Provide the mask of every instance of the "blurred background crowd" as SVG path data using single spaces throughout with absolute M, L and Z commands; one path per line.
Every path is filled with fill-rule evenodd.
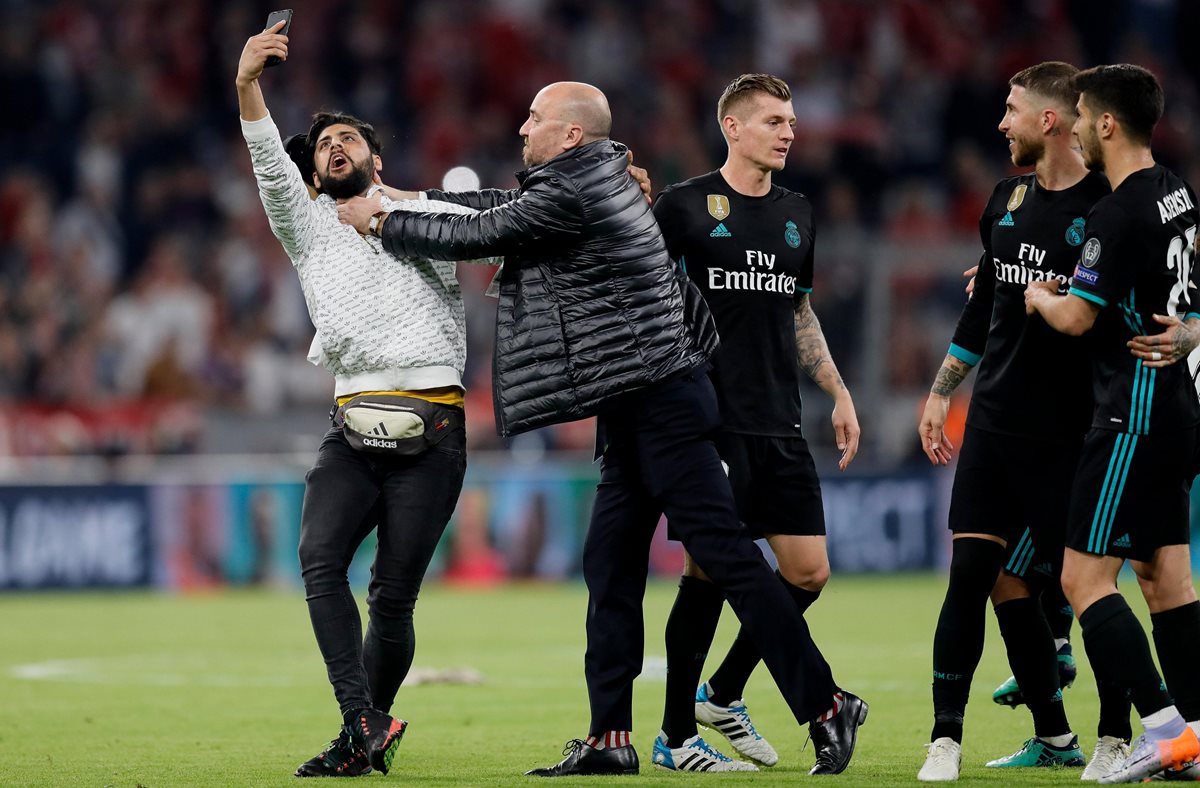
M 486 186 L 510 187 L 521 164 L 518 130 L 535 90 L 560 78 L 593 82 L 607 93 L 614 111 L 613 137 L 629 144 L 658 188 L 718 167 L 725 154 L 714 111 L 721 88 L 740 72 L 767 71 L 787 79 L 796 95 L 797 139 L 779 182 L 811 197 L 818 222 L 816 307 L 834 356 L 860 404 L 865 444 L 861 462 L 894 468 L 913 458 L 917 409 L 940 362 L 963 299 L 961 274 L 979 255 L 977 216 L 997 180 L 1013 172 L 998 130 L 1010 74 L 1047 58 L 1077 63 L 1134 62 L 1150 67 L 1165 85 L 1168 109 L 1154 141 L 1158 160 L 1200 184 L 1200 3 L 1188 0 L 365 0 L 279 0 L 295 8 L 289 61 L 262 79 L 268 105 L 284 135 L 306 130 L 312 111 L 339 108 L 374 122 L 384 143 L 384 180 L 403 189 L 438 185 L 452 166 L 471 166 Z M 304 359 L 313 332 L 294 271 L 266 224 L 240 132 L 233 78 L 244 40 L 260 29 L 271 6 L 242 0 L 6 1 L 0 2 L 0 88 L 7 104 L 0 129 L 0 455 L 314 450 L 320 423 L 331 401 L 332 379 Z M 468 307 L 470 436 L 477 449 L 586 448 L 592 439 L 588 425 L 565 425 L 502 447 L 492 428 L 489 375 L 494 304 L 481 295 L 492 270 L 459 266 Z M 811 388 L 806 431 L 820 445 L 829 443 L 828 404 Z

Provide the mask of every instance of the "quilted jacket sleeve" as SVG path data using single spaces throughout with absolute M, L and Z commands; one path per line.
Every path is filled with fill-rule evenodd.
M 476 209 L 480 211 L 490 209 L 510 202 L 518 196 L 519 191 L 515 189 L 504 190 L 490 189 L 472 191 L 450 192 L 434 189 L 424 191 L 427 199 L 457 204 Z
M 392 212 L 385 220 L 381 235 L 385 249 L 393 254 L 444 260 L 474 259 L 491 256 L 505 256 L 558 244 L 581 233 L 583 228 L 582 205 L 574 184 L 552 172 L 544 172 L 530 178 L 519 196 L 501 205 L 470 215 L 455 215 L 405 212 Z

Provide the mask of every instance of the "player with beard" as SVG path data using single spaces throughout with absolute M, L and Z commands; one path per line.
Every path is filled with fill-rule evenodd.
M 296 776 L 356 776 L 376 769 L 387 773 L 407 724 L 388 713 L 411 665 L 415 644 L 412 615 L 424 573 L 456 503 L 466 467 L 462 376 L 465 359 L 464 309 L 453 263 L 390 255 L 376 237 L 365 237 L 337 221 L 336 206 L 348 198 L 373 193 L 382 162 L 379 142 L 372 126 L 350 115 L 317 113 L 303 145 L 290 144 L 300 165 L 307 163 L 306 178 L 294 165 L 267 110 L 259 82 L 267 56 L 287 57 L 287 40 L 276 27 L 250 38 L 241 54 L 236 81 L 242 128 L 270 226 L 297 270 L 316 332 L 309 359 L 331 371 L 335 379 L 334 425 L 322 440 L 315 464 L 307 475 L 298 551 L 311 621 L 342 716 L 342 730 L 327 749 L 297 768 Z M 385 445 L 399 442 L 372 437 L 352 447 L 342 426 L 349 406 L 362 395 L 385 411 L 419 412 L 424 430 L 410 454 L 388 453 Z M 368 595 L 369 622 L 364 639 L 358 608 L 347 579 L 348 566 L 362 540 L 378 526 L 378 542 Z M 383 197 L 392 209 L 471 213 L 472 209 L 424 200 L 393 201 Z M 315 200 L 309 196 L 306 180 L 320 193 Z
M 852 399 L 835 365 L 811 303 L 815 233 L 811 204 L 805 196 L 772 184 L 772 174 L 782 169 L 794 137 L 795 116 L 787 83 L 769 74 L 744 74 L 728 85 L 718 101 L 718 120 L 729 148 L 726 163 L 719 169 L 665 189 L 653 209 L 671 256 L 680 262 L 708 301 L 722 339 L 711 373 L 724 423 L 717 437 L 718 452 L 727 469 L 741 521 L 755 538 L 765 538 L 778 561 L 778 579 L 801 616 L 816 601 L 829 576 L 823 506 L 817 470 L 801 429 L 800 373 L 810 376 L 834 401 L 832 420 L 843 471 L 857 453 L 860 431 Z M 661 767 L 679 770 L 732 771 L 746 764 L 715 757 L 696 729 L 698 722 L 723 735 L 741 756 L 760 765 L 774 766 L 778 753 L 756 730 L 741 696 L 761 657 L 749 633 L 743 627 L 718 669 L 697 689 L 724 603 L 724 595 L 686 552 L 684 570 L 666 628 L 667 682 L 662 732 L 655 743 L 654 760 Z M 813 774 L 838 773 L 844 765 L 819 755 Z M 820 726 L 810 727 L 822 750 Z
M 1064 591 L 1078 615 L 1087 651 L 1098 679 L 1126 687 L 1146 729 L 1123 764 L 1100 782 L 1135 782 L 1167 769 L 1168 776 L 1185 777 L 1200 752 L 1200 678 L 1195 669 L 1200 641 L 1200 611 L 1190 571 L 1188 494 L 1196 470 L 1200 403 L 1183 359 L 1194 345 L 1200 328 L 1200 303 L 1191 270 L 1199 217 L 1193 188 L 1154 160 L 1149 142 L 1164 105 L 1163 91 L 1152 73 L 1136 65 L 1098 66 L 1075 75 L 1071 84 L 1079 93 L 1075 131 L 1088 169 L 1105 172 L 1114 190 L 1089 212 L 1082 252 L 1066 295 L 1047 283 L 1031 282 L 1026 291 L 1027 309 L 1064 335 L 1089 334 L 1094 407 L 1072 487 L 1062 579 Z M 1125 560 L 1130 560 L 1152 616 L 1154 641 L 1165 684 L 1155 666 L 1144 631 L 1115 584 Z M 1151 337 L 1146 329 L 1158 323 L 1167 327 Z
M 949 582 L 935 633 L 933 648 L 934 725 L 926 760 L 917 777 L 924 782 L 958 779 L 964 716 L 972 677 L 983 651 L 986 601 L 990 593 L 1013 670 L 1034 719 L 1035 736 L 1014 754 L 988 763 L 990 767 L 1084 765 L 1083 756 L 1063 710 L 1054 639 L 1035 595 L 1041 588 L 1058 585 L 1068 493 L 1089 411 L 1087 361 L 1080 341 L 1053 331 L 1041 318 L 1026 315 L 1024 293 L 1029 281 L 1044 281 L 1056 287 L 1067 281 L 1078 257 L 1086 213 L 1110 189 L 1101 174 L 1088 174 L 1070 136 L 1076 96 L 1069 81 L 1077 69 L 1063 62 L 1046 62 L 1014 74 L 999 130 L 1007 136 L 1014 165 L 1034 167 L 1034 172 L 999 182 L 979 221 L 983 247 L 974 293 L 964 308 L 950 348 L 933 385 L 919 427 L 923 448 L 934 465 L 947 465 L 954 449 L 943 432 L 951 394 L 975 365 L 979 366 L 954 482 L 948 523 L 953 534 Z M 1119 761 L 1129 736 L 1128 707 L 1118 694 L 1104 692 L 1108 714 L 1102 713 L 1096 763 Z M 1037 441 L 1038 451 L 1029 454 L 1030 440 Z

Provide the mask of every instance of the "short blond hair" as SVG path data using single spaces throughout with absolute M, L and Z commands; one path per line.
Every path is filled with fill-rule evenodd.
M 760 93 L 780 100 L 791 101 L 792 94 L 786 82 L 773 75 L 758 73 L 740 75 L 725 88 L 718 101 L 718 123 L 722 124 L 725 117 L 734 113 L 734 109 Z

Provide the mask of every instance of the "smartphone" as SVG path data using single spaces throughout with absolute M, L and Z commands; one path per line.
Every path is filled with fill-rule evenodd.
M 264 30 L 268 30 L 281 21 L 285 22 L 284 26 L 276 33 L 286 36 L 289 32 L 293 14 L 293 9 L 273 10 L 269 15 Z M 278 56 L 269 56 L 264 64 L 264 68 L 274 67 L 283 62 Z

